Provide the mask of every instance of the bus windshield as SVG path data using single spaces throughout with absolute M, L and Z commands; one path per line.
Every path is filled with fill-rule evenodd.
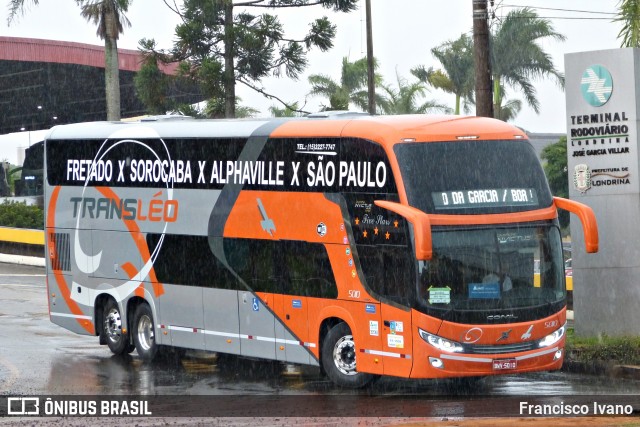
M 418 283 L 418 307 L 431 315 L 448 320 L 462 321 L 466 323 L 502 323 L 532 320 L 547 313 L 551 314 L 564 304 L 566 296 L 563 270 L 560 233 L 558 228 L 551 224 L 536 224 L 535 226 L 487 227 L 433 230 L 434 255 L 431 261 L 418 263 L 419 278 Z
M 427 213 L 444 214 L 477 214 L 518 212 L 552 206 L 552 198 L 544 173 L 532 146 L 526 140 L 511 140 L 509 141 L 466 141 L 398 144 L 394 146 L 407 195 L 409 204 Z

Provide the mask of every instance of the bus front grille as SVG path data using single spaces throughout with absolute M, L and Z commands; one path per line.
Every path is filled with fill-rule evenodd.
M 537 348 L 536 342 L 526 342 L 522 343 L 516 343 L 500 345 L 464 345 L 464 353 L 477 354 L 498 354 L 522 352 L 529 351 L 533 350 Z

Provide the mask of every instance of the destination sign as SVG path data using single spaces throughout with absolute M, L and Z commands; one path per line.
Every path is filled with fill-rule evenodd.
M 436 192 L 432 192 L 431 196 L 436 210 L 471 208 L 500 207 L 511 206 L 533 206 L 538 205 L 538 197 L 535 189 L 529 188 L 504 188 L 502 189 L 481 189 L 454 191 Z

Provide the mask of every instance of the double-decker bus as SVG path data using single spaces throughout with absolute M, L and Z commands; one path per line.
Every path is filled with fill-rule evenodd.
M 520 129 L 494 119 L 450 116 L 372 116 L 357 114 L 315 114 L 305 118 L 258 120 L 196 120 L 185 118 L 154 118 L 128 123 L 88 123 L 53 127 L 45 141 L 46 255 L 50 319 L 70 331 L 97 336 L 114 354 L 136 353 L 147 362 L 169 346 L 318 366 L 339 386 L 359 387 L 382 375 L 410 378 L 469 377 L 558 369 L 562 366 L 566 323 L 566 295 L 561 236 L 557 218 L 557 207 L 574 212 L 582 220 L 586 252 L 598 251 L 597 225 L 591 209 L 572 200 L 553 198 L 535 152 Z

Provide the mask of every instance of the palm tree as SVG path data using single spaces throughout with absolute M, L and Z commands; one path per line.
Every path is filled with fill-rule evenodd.
M 623 26 L 617 37 L 622 40 L 621 47 L 640 47 L 640 0 L 620 0 L 618 8 L 619 8 L 619 13 L 613 22 L 622 22 Z
M 74 0 L 81 9 L 81 15 L 88 21 L 93 21 L 97 26 L 97 34 L 105 43 L 105 80 L 107 120 L 120 120 L 120 100 L 119 65 L 117 47 L 117 41 L 125 26 L 130 27 L 130 22 L 125 15 L 132 0 Z M 25 0 L 10 0 L 9 5 L 10 12 L 8 20 L 9 24 L 13 21 L 18 14 L 24 14 Z M 35 5 L 39 4 L 39 0 L 30 0 Z
M 328 99 L 330 105 L 322 106 L 326 110 L 349 110 L 349 105 L 354 104 L 365 112 L 368 107 L 367 76 L 367 61 L 365 57 L 354 62 L 349 62 L 348 58 L 344 57 L 342 62 L 340 83 L 336 82 L 330 77 L 325 75 L 311 75 L 308 79 L 312 87 L 310 94 L 323 96 Z M 380 85 L 382 81 L 381 76 L 375 75 L 376 85 Z M 376 104 L 383 99 L 377 93 L 376 95 Z M 374 67 L 377 68 L 377 62 Z
M 107 111 L 107 120 L 120 120 L 121 116 L 120 109 L 119 60 L 118 62 L 117 40 L 124 31 L 124 26 L 131 27 L 130 22 L 124 14 L 127 10 L 132 0 L 76 0 L 77 4 L 81 7 L 81 14 L 87 21 L 91 21 L 98 26 L 96 33 L 105 43 L 105 84 Z
M 522 101 L 517 99 L 505 99 L 503 96 L 502 103 L 494 114 L 497 119 L 507 122 L 515 119 L 521 110 L 522 106 Z
M 397 83 L 397 88 L 394 88 L 389 85 L 381 85 L 386 95 L 378 104 L 385 114 L 395 115 L 400 114 L 423 114 L 433 112 L 450 112 L 449 108 L 432 100 L 422 101 L 423 96 L 427 92 L 427 88 L 425 84 L 421 82 L 415 82 L 411 83 L 399 76 L 396 71 Z
M 411 73 L 421 81 L 427 83 L 436 88 L 455 95 L 455 107 L 454 114 L 460 114 L 460 106 L 461 100 L 465 100 L 465 105 L 473 99 L 474 85 L 474 68 L 473 45 L 472 40 L 466 34 L 462 34 L 461 37 L 453 41 L 448 41 L 432 49 L 431 51 L 434 57 L 442 64 L 443 70 L 434 70 L 431 66 L 428 70 L 423 66 L 419 66 L 411 70 Z
M 535 11 L 528 8 L 524 8 L 509 12 L 492 34 L 491 39 L 491 59 L 494 88 L 494 114 L 497 118 L 501 114 L 499 110 L 502 105 L 502 88 L 504 84 L 521 89 L 525 96 L 526 103 L 538 114 L 540 107 L 536 95 L 536 90 L 530 80 L 541 77 L 551 77 L 556 79 L 562 87 L 564 83 L 564 77 L 562 73 L 555 69 L 550 55 L 543 50 L 538 41 L 549 38 L 562 41 L 566 38 L 555 30 L 549 21 L 538 17 Z

